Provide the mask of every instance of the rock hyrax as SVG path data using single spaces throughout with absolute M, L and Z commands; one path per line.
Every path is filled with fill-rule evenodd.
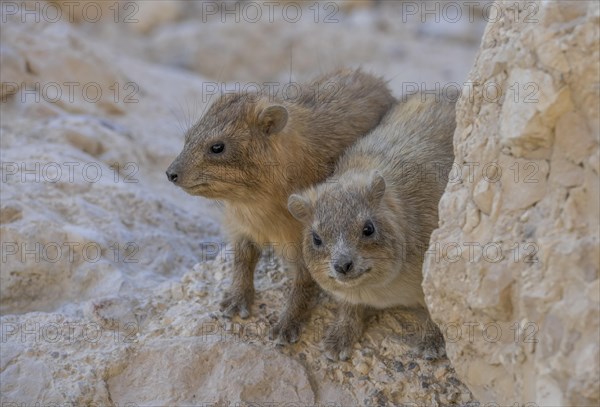
M 229 232 L 235 253 L 232 287 L 224 296 L 221 307 L 227 317 L 239 314 L 243 319 L 249 316 L 254 297 L 253 273 L 262 249 L 267 245 L 272 245 L 278 254 L 290 253 L 290 246 L 296 247 L 297 257 L 284 259 L 295 271 L 295 277 L 286 308 L 272 332 L 282 342 L 296 342 L 301 324 L 306 318 L 315 287 L 301 256 L 302 225 L 287 210 L 288 196 L 325 179 L 332 173 L 338 158 L 354 141 L 374 128 L 395 102 L 384 80 L 357 70 L 339 70 L 319 77 L 308 83 L 296 86 L 295 96 L 291 99 L 263 93 L 224 94 L 210 106 L 206 114 L 186 134 L 183 150 L 167 170 L 168 179 L 191 194 L 224 201 L 226 226 Z
M 455 104 L 439 96 L 417 94 L 396 105 L 384 118 L 379 126 L 349 149 L 341 158 L 334 173 L 328 180 L 301 193 L 291 195 L 288 204 L 290 212 L 306 226 L 303 241 L 303 254 L 308 270 L 322 288 L 340 300 L 342 304 L 336 327 L 327 333 L 325 344 L 330 358 L 348 358 L 353 344 L 362 332 L 364 308 L 380 309 L 397 306 L 425 308 L 424 295 L 421 287 L 423 254 L 427 249 L 432 230 L 437 226 L 439 200 L 444 190 L 453 160 L 453 134 L 455 127 Z

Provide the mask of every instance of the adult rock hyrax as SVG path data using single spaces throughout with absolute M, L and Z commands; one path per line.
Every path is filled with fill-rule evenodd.
M 446 184 L 453 160 L 453 134 L 455 127 L 455 103 L 441 96 L 416 94 L 397 104 L 386 115 L 379 126 L 349 149 L 340 159 L 333 174 L 328 180 L 301 193 L 291 195 L 288 204 L 290 212 L 305 225 L 303 253 L 308 270 L 321 287 L 342 302 L 337 324 L 326 333 L 325 346 L 330 359 L 348 359 L 353 344 L 362 333 L 364 314 L 367 308 L 381 309 L 390 307 L 425 308 L 422 280 L 422 262 L 431 234 L 438 221 L 438 204 Z
M 284 98 L 280 95 L 269 95 L 265 92 L 228 94 L 219 97 L 206 113 L 186 134 L 183 150 L 167 170 L 168 179 L 190 194 L 224 201 L 226 225 L 235 251 L 232 287 L 224 295 L 221 306 L 226 317 L 238 315 L 244 319 L 249 316 L 254 297 L 253 273 L 262 249 L 270 244 L 280 256 L 290 252 L 290 246 L 296 247 L 298 255 L 284 260 L 296 272 L 286 307 L 271 332 L 281 342 L 295 342 L 298 338 L 300 327 L 307 316 L 315 285 L 307 271 L 301 255 L 302 225 L 287 211 L 287 201 L 290 194 L 322 181 L 331 174 L 341 153 L 360 137 L 366 134 L 377 125 L 395 102 L 384 80 L 358 70 L 340 70 L 321 76 L 306 84 L 296 85 L 293 97 Z

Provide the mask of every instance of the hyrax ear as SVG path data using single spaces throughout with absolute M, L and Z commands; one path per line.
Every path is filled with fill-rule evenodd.
M 369 186 L 369 194 L 368 194 L 370 201 L 374 204 L 379 203 L 383 197 L 386 189 L 386 184 L 385 180 L 381 174 L 377 171 L 375 171 L 372 176 Z
M 275 134 L 279 132 L 286 126 L 288 119 L 288 113 L 287 109 L 283 106 L 279 105 L 272 105 L 263 109 L 259 114 L 257 123 L 259 128 L 264 134 L 269 135 Z
M 288 209 L 292 216 L 303 223 L 308 224 L 312 220 L 313 212 L 313 208 L 311 203 L 308 198 L 301 195 L 295 194 L 291 194 L 288 199 Z

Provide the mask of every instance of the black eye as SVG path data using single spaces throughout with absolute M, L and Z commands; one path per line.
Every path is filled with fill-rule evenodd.
M 314 244 L 316 246 L 320 246 L 322 245 L 322 241 L 320 237 L 314 232 L 312 232 L 313 245 Z
M 372 222 L 370 220 L 366 222 L 363 228 L 362 234 L 367 237 L 372 235 L 375 231 L 375 228 Z
M 216 143 L 210 147 L 210 151 L 215 154 L 219 154 L 223 152 L 225 148 L 225 147 L 224 143 Z

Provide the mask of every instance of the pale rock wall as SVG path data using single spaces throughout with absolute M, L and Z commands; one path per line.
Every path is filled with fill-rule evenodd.
M 599 401 L 599 159 L 599 3 L 590 1 L 522 2 L 522 11 L 517 13 L 513 1 L 497 2 L 502 17 L 488 25 L 475 64 L 469 76 L 474 86 L 466 86 L 457 108 L 457 129 L 455 135 L 455 168 L 440 204 L 440 227 L 432 235 L 430 249 L 424 267 L 424 285 L 426 300 L 435 320 L 446 334 L 448 354 L 458 373 L 480 401 L 493 401 L 501 404 L 534 403 L 540 406 L 579 405 L 597 405 Z

